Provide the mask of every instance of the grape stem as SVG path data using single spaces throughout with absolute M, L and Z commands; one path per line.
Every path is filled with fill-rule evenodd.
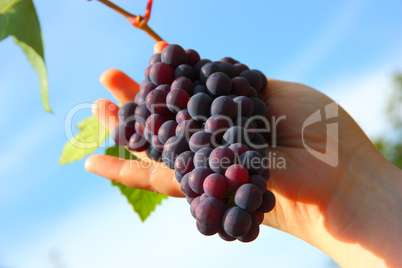
M 150 17 L 151 13 L 152 6 L 153 0 L 148 0 L 148 1 L 144 16 L 136 15 L 130 13 L 118 6 L 111 2 L 107 0 L 96 0 L 98 1 L 109 7 L 128 19 L 131 24 L 136 27 L 143 30 L 157 42 L 159 41 L 163 41 L 163 39 L 149 27 L 147 23 Z

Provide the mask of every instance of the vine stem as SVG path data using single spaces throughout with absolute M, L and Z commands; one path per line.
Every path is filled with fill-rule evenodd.
M 151 13 L 152 6 L 153 0 L 148 0 L 147 6 L 144 17 L 143 17 L 139 15 L 135 15 L 130 13 L 113 3 L 107 0 L 96 0 L 98 1 L 105 5 L 114 10 L 123 16 L 134 26 L 144 31 L 150 36 L 157 42 L 159 41 L 163 41 L 163 40 L 156 32 L 151 29 L 147 23 L 150 17 Z

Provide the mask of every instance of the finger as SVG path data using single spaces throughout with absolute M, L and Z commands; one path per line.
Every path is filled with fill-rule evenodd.
M 119 123 L 118 113 L 119 107 L 115 104 L 109 100 L 105 99 L 99 99 L 94 102 L 92 106 L 92 112 L 95 118 L 97 118 L 100 123 L 111 133 L 112 133 L 114 129 Z
M 153 163 L 155 167 L 151 175 L 151 185 L 159 192 L 164 193 L 170 196 L 179 197 L 184 197 L 184 195 L 181 191 L 180 189 L 180 185 L 176 179 L 174 170 L 170 169 L 165 165 L 164 164 L 159 162 L 153 161 Z
M 154 48 L 154 54 L 161 53 L 164 48 L 168 45 L 170 45 L 167 42 L 163 41 L 159 41 L 155 43 Z
M 133 188 L 137 188 L 146 190 L 155 191 L 151 186 L 150 182 L 151 168 L 138 167 L 136 162 L 141 162 L 134 160 L 126 160 L 120 159 L 116 157 L 107 155 L 92 155 L 86 160 L 85 165 L 85 169 L 89 172 L 96 174 L 111 180 L 115 182 L 120 183 Z
M 122 71 L 114 69 L 109 69 L 102 74 L 100 78 L 100 82 L 105 86 L 119 102 L 123 104 L 127 102 L 133 102 L 136 94 L 139 90 L 139 85 Z

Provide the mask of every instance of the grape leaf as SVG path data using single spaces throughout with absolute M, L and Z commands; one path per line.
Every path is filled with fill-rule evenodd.
M 32 0 L 0 0 L 0 41 L 11 35 L 16 44 L 20 46 L 31 64 L 35 69 L 40 81 L 40 89 L 41 99 L 44 110 L 51 113 L 52 111 L 49 104 L 48 97 L 48 83 L 47 72 L 44 57 L 44 52 L 42 38 L 39 21 Z
M 132 188 L 116 182 L 112 182 L 112 185 L 119 187 L 122 194 L 126 196 L 127 200 L 132 206 L 134 210 L 139 216 L 143 223 L 149 215 L 155 210 L 156 205 L 160 205 L 163 199 L 167 199 L 168 196 L 160 194 L 145 190 Z M 137 160 L 134 156 L 122 146 L 116 145 L 105 150 L 105 154 L 122 158 L 126 159 Z
M 92 153 L 106 140 L 109 135 L 109 133 L 99 122 L 95 117 L 91 116 L 77 124 L 80 131 L 76 136 L 69 140 L 67 144 L 65 145 L 60 158 L 60 164 L 63 165 L 71 162 L 80 160 L 87 155 Z

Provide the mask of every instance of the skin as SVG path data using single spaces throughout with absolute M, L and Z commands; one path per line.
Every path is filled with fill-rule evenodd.
M 334 102 L 330 98 L 316 90 L 305 85 L 269 79 L 267 89 L 260 96 L 267 106 L 269 117 L 287 116 L 285 120 L 281 120 L 277 125 L 276 147 L 267 148 L 267 153 L 275 154 L 277 158 L 282 157 L 286 160 L 286 168 L 272 168 L 267 188 L 273 192 L 276 197 L 276 207 L 265 215 L 263 224 L 279 229 L 300 238 L 325 252 L 343 267 L 402 267 L 402 260 L 399 256 L 402 245 L 400 241 L 402 234 L 402 172 L 383 157 L 356 123 L 342 107 L 338 106 L 338 116 L 329 123 L 338 123 L 338 135 L 334 132 L 329 133 L 329 154 L 337 155 L 334 148 L 338 147 L 338 164 L 334 167 L 321 161 L 308 152 L 302 142 L 302 125 L 311 114 Z M 177 197 L 183 197 L 173 171 L 158 163 L 148 168 L 132 166 L 129 161 L 105 155 L 93 155 L 86 160 L 85 170 L 131 187 L 145 189 Z M 120 71 L 111 69 L 103 73 L 100 79 L 102 83 L 120 103 L 132 101 L 139 88 L 138 84 Z M 111 132 L 118 123 L 118 107 L 111 101 L 102 98 L 93 104 L 93 114 Z M 326 153 L 327 137 L 326 122 L 321 121 L 308 126 L 304 131 L 304 141 L 311 149 Z M 140 158 L 146 158 L 145 153 L 134 153 Z

